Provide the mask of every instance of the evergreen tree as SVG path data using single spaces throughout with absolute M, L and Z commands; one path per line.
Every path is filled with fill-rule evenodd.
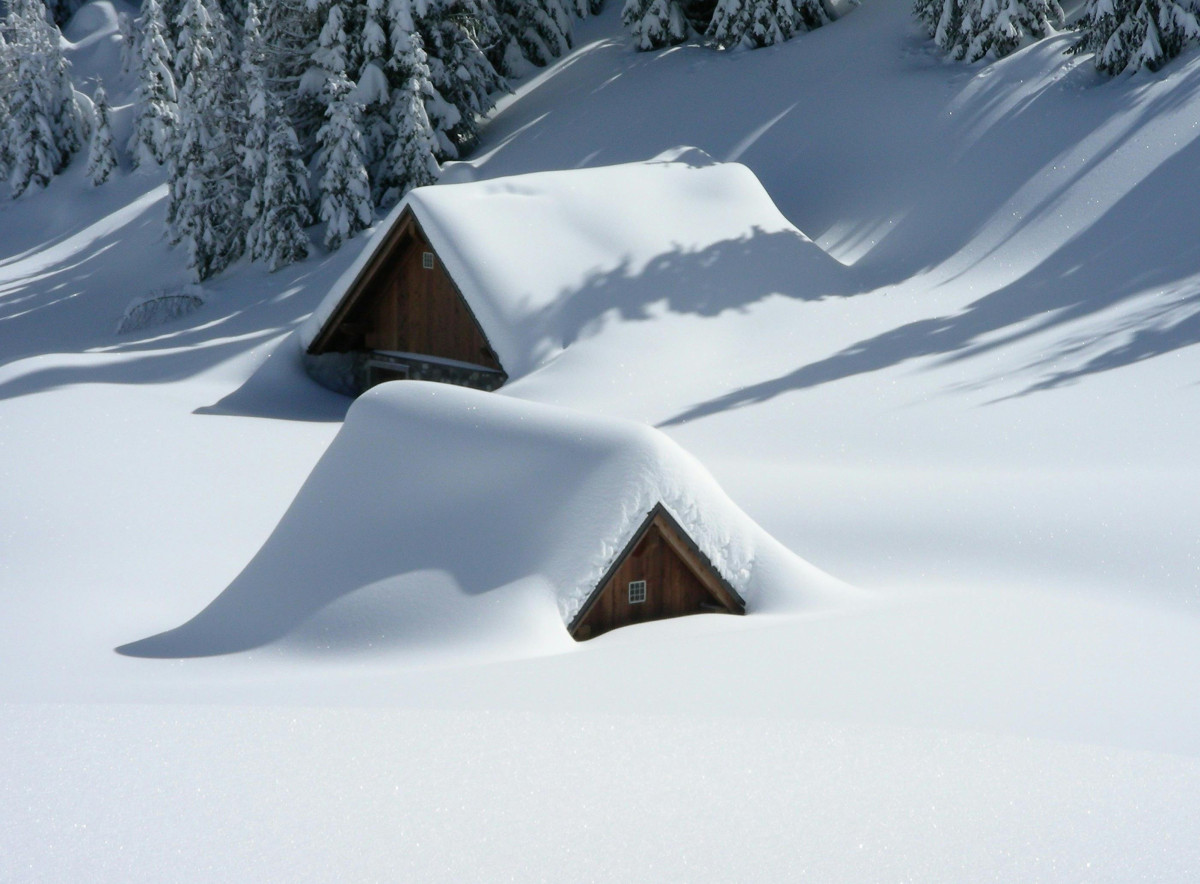
M 362 61 L 357 73 L 356 98 L 361 108 L 361 125 L 364 163 L 373 180 L 387 153 L 394 131 L 390 123 L 390 95 L 394 80 L 388 75 L 390 42 L 382 19 L 384 0 L 366 0 L 360 19 L 359 52 Z
M 440 159 L 454 158 L 474 145 L 478 137 L 478 118 L 494 106 L 493 93 L 507 90 L 507 84 L 492 64 L 486 51 L 502 39 L 500 26 L 488 4 L 482 0 L 417 0 L 412 6 L 413 17 L 427 56 L 431 82 L 438 96 L 454 107 L 454 114 L 435 101 L 425 106 L 438 137 Z M 410 0 L 392 0 L 390 6 L 400 3 L 407 6 Z
M 914 0 L 914 14 L 922 23 L 939 48 L 954 59 L 962 59 L 966 47 L 961 43 L 963 0 Z
M 176 61 L 182 60 L 188 72 L 180 92 L 180 135 L 169 165 L 168 225 L 172 242 L 187 240 L 190 266 L 200 281 L 222 270 L 240 255 L 244 244 L 240 190 L 240 166 L 235 148 L 238 142 L 237 87 L 229 56 L 229 40 L 222 12 L 208 0 L 185 0 L 178 16 L 180 49 Z
M 10 164 L 9 135 L 11 111 L 8 97 L 15 91 L 15 57 L 5 36 L 3 27 L 0 27 L 0 180 L 8 179 Z
M 1126 71 L 1132 73 L 1144 67 L 1154 71 L 1181 53 L 1187 44 L 1200 39 L 1200 27 L 1194 9 L 1173 0 L 1089 0 L 1084 16 L 1079 25 L 1080 37 L 1068 51 L 1073 53 L 1093 52 L 1096 69 L 1111 76 Z
M 1045 38 L 1051 31 L 1051 21 L 1062 22 L 1063 14 L 1057 0 L 967 0 L 962 14 L 958 44 L 962 46 L 962 57 L 969 62 L 978 61 L 989 53 L 998 58 L 1011 54 L 1026 37 Z
M 622 21 L 633 37 L 635 48 L 646 51 L 680 43 L 686 40 L 689 34 L 689 23 L 678 0 L 626 0 L 622 13 Z
M 139 56 L 140 46 L 131 16 L 122 11 L 118 16 L 118 32 L 121 44 L 121 74 L 128 74 L 134 70 L 135 61 Z
M 721 46 L 755 48 L 779 43 L 789 39 L 798 32 L 812 29 L 828 22 L 828 18 L 819 0 L 718 0 L 707 34 Z
M 321 99 L 324 83 L 324 73 L 312 63 L 313 49 L 317 46 L 321 20 L 314 5 L 311 9 L 306 0 L 272 0 L 260 9 L 263 57 L 270 91 L 281 98 L 287 115 L 298 137 L 302 155 L 309 159 L 316 150 L 316 134 L 324 120 L 324 106 Z
M 514 61 L 520 57 L 541 67 L 567 52 L 572 46 L 571 12 L 561 0 L 496 0 L 495 7 L 503 38 L 497 42 L 498 51 L 490 54 L 494 67 L 511 76 L 520 72 Z
M 166 30 L 163 12 L 158 0 L 144 0 L 142 8 L 142 36 L 139 48 L 138 85 L 134 101 L 135 116 L 133 130 L 128 146 L 134 168 L 149 163 L 161 164 L 167 161 L 174 142 L 179 123 L 176 84 L 172 71 L 171 54 L 166 42 Z
M 86 172 L 89 179 L 94 186 L 98 186 L 106 182 L 117 163 L 110 124 L 110 109 L 103 85 L 99 84 L 93 97 L 95 120 L 90 141 L 88 165 Z
M 309 239 L 304 227 L 312 221 L 308 208 L 307 170 L 300 156 L 300 150 L 296 135 L 287 119 L 282 102 L 272 94 L 269 98 L 268 117 L 272 123 L 268 144 L 266 179 L 262 188 L 263 218 L 262 234 L 256 240 L 257 253 L 253 257 L 266 260 L 270 272 L 306 257 L 309 250 Z
M 14 0 L 10 9 L 10 40 L 7 46 L 11 85 L 7 92 L 7 126 L 4 134 L 11 186 L 14 195 L 22 194 L 32 183 L 42 187 L 69 162 L 71 156 L 82 147 L 85 128 L 84 116 L 70 79 L 68 65 L 62 54 L 58 29 L 47 20 L 42 0 Z
M 390 127 L 393 134 L 389 151 L 377 177 L 376 186 L 379 203 L 392 204 L 413 188 L 434 183 L 440 173 L 436 159 L 436 138 L 425 107 L 425 99 L 433 90 L 419 34 L 398 32 L 393 35 L 395 43 L 393 62 L 402 77 L 402 85 L 392 91 Z
M 316 56 L 325 74 L 324 96 L 326 107 L 326 121 L 317 134 L 318 151 L 317 162 L 323 170 L 319 184 L 319 218 L 326 223 L 325 246 L 334 251 L 348 238 L 369 225 L 373 217 L 368 174 L 364 164 L 361 134 L 361 109 L 345 69 L 348 50 L 342 3 L 333 2 L 328 5 L 326 20 L 320 36 L 320 51 Z
M 267 176 L 268 144 L 270 134 L 268 86 L 261 43 L 260 25 L 255 0 L 249 0 L 245 13 L 241 74 L 247 89 L 247 116 L 245 136 L 238 148 L 246 196 L 242 212 L 246 223 L 245 249 L 253 261 L 262 257 L 260 242 L 264 237 L 265 215 L 265 185 Z

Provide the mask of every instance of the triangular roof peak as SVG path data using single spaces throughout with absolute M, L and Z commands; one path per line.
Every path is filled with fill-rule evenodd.
M 744 615 L 746 602 L 705 555 L 661 500 L 648 512 L 569 623 L 568 630 L 575 638 L 583 640 L 632 622 L 660 619 L 711 610 Z M 640 601 L 634 602 L 630 598 L 608 600 L 608 611 L 599 611 L 607 595 L 620 594 L 622 571 L 628 569 L 631 559 L 644 553 L 644 548 L 652 537 L 661 537 L 664 542 L 658 555 L 668 556 L 678 562 L 673 574 L 659 562 L 641 564 L 627 574 L 642 584 Z M 638 617 L 632 604 L 646 604 L 651 590 L 662 596 L 649 615 Z M 648 589 L 646 577 L 649 573 L 657 573 L 662 585 Z

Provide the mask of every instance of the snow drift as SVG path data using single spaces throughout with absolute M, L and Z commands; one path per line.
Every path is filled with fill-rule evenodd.
M 773 290 L 815 299 L 844 288 L 843 268 L 784 217 L 751 170 L 738 163 L 717 163 L 701 150 L 677 147 L 647 162 L 527 174 L 505 178 L 416 188 L 391 212 L 301 330 L 300 342 L 307 350 L 404 210 L 409 206 L 481 324 L 511 379 L 530 372 L 578 337 L 584 327 L 612 308 L 625 318 L 645 318 L 647 304 L 665 300 L 669 308 L 715 314 L 753 300 L 768 281 Z
M 236 580 L 201 613 L 178 629 L 121 648 L 128 655 L 164 657 L 200 656 L 247 650 L 286 636 L 306 647 L 464 644 L 482 639 L 528 652 L 572 645 L 565 626 L 648 511 L 661 501 L 754 612 L 814 604 L 834 589 L 835 582 L 778 544 L 730 501 L 703 467 L 661 432 L 635 423 L 438 384 L 406 381 L 377 386 L 355 402 L 341 431 L 264 547 Z

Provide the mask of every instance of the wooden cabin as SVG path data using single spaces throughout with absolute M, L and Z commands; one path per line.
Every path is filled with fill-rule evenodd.
M 309 370 L 325 384 L 354 395 L 385 380 L 422 379 L 494 391 L 508 378 L 481 325 L 422 228 L 411 207 L 406 207 L 382 238 L 308 346 Z
M 702 613 L 745 614 L 745 601 L 718 572 L 661 503 L 652 509 L 567 627 L 573 638 L 581 642 L 625 625 Z

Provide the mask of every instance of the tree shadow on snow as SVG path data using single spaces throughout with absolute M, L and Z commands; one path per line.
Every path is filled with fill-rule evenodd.
M 611 270 L 595 271 L 533 316 L 532 323 L 546 339 L 569 345 L 610 312 L 627 321 L 649 320 L 660 307 L 672 313 L 711 317 L 728 310 L 740 310 L 773 295 L 803 300 L 850 296 L 859 291 L 853 274 L 807 239 L 789 230 L 769 232 L 756 228 L 752 234 L 741 238 L 722 241 L 698 250 L 676 249 L 653 258 L 646 266 L 635 270 L 627 260 Z
M 251 354 L 293 331 L 323 296 L 345 262 L 345 258 L 318 255 L 273 274 L 245 262 L 196 288 L 206 302 L 197 312 L 137 331 L 117 335 L 115 330 L 129 303 L 152 292 L 180 290 L 187 284 L 182 248 L 166 251 L 162 242 L 164 201 L 161 187 L 138 193 L 145 183 L 131 177 L 99 203 L 91 193 L 72 217 L 59 219 L 62 195 L 51 191 L 32 194 L 19 205 L 38 229 L 49 219 L 65 230 L 54 237 L 30 234 L 12 239 L 13 252 L 0 261 L 0 401 L 83 383 L 156 384 L 185 380 Z M 347 405 L 304 377 L 297 358 L 288 363 L 288 342 L 282 341 L 237 391 L 196 413 L 244 415 L 320 421 L 341 420 Z
M 1024 276 L 981 297 L 956 313 L 912 322 L 861 341 L 828 358 L 800 366 L 794 371 L 697 404 L 664 422 L 673 425 L 774 398 L 782 394 L 889 368 L 917 358 L 935 358 L 935 366 L 969 359 L 1047 332 L 1058 332 L 1060 341 L 1025 369 L 1034 376 L 1025 393 L 1050 389 L 1095 373 L 1112 370 L 1200 343 L 1200 240 L 1195 236 L 1193 195 L 1200 191 L 1200 140 L 1193 140 L 1128 189 L 1107 212 Z M 1070 334 L 1071 325 L 1083 321 L 1095 323 L 1084 336 Z M 1152 296 L 1155 304 L 1135 310 L 1132 300 Z M 1115 319 L 1105 321 L 1103 312 L 1128 305 Z M 1062 367 L 1072 356 L 1082 360 L 1081 365 Z

